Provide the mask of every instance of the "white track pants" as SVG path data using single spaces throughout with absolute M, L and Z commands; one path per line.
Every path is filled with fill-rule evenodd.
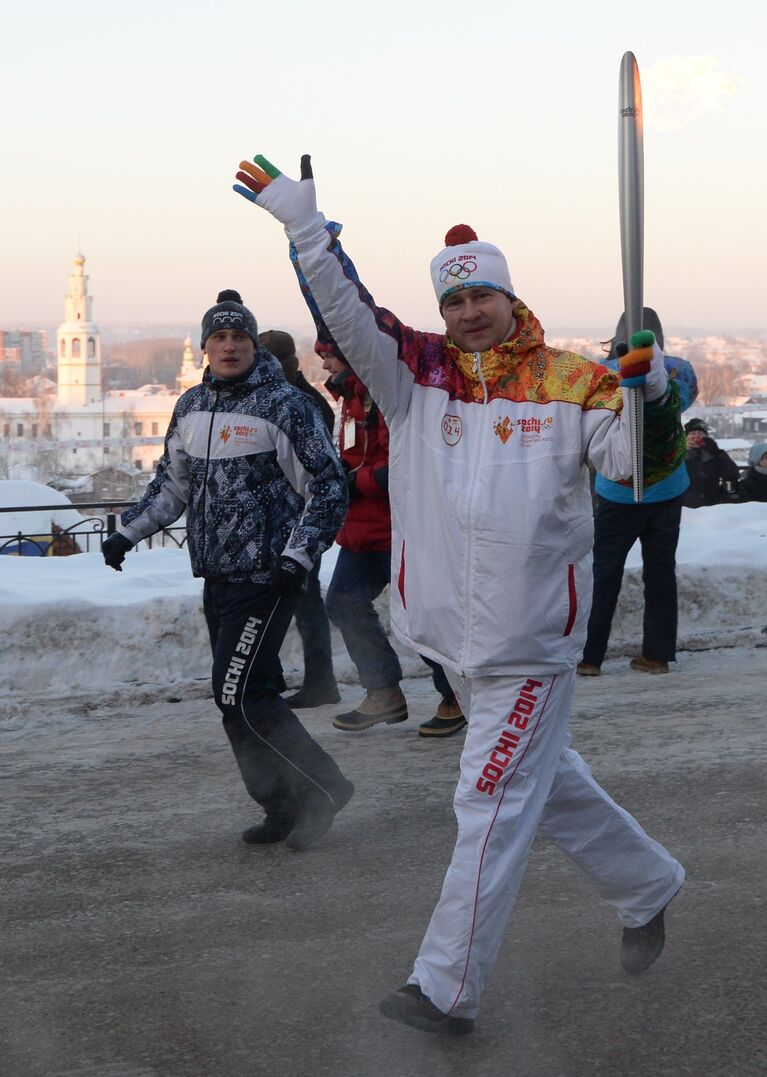
M 602 897 L 615 906 L 623 926 L 642 927 L 668 902 L 684 881 L 684 868 L 601 789 L 578 754 L 570 748 L 569 724 L 575 680 L 575 670 L 560 674 L 478 678 L 453 684 L 469 721 L 454 804 L 459 831 L 451 863 L 410 979 L 443 1011 L 466 1017 L 476 1016 L 480 995 L 494 964 L 522 880 L 532 842 L 538 827 L 592 879 Z

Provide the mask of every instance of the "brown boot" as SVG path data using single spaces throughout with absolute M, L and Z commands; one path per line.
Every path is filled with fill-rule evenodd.
M 337 715 L 332 724 L 334 728 L 347 731 L 359 731 L 380 723 L 393 724 L 407 720 L 408 716 L 407 702 L 398 684 L 382 688 L 369 690 L 365 698 L 355 710 Z
M 442 699 L 438 706 L 434 717 L 420 726 L 418 731 L 420 736 L 433 736 L 444 737 L 453 735 L 466 727 L 467 722 L 460 705 L 456 700 L 449 701 Z
M 599 666 L 582 662 L 576 666 L 576 673 L 581 676 L 601 676 L 601 669 Z
M 634 670 L 654 674 L 664 674 L 669 672 L 668 662 L 645 658 L 644 655 L 631 659 L 630 668 Z

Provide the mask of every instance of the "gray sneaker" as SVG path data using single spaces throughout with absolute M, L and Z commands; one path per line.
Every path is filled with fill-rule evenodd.
M 313 797 L 305 803 L 299 814 L 295 824 L 286 839 L 285 846 L 292 851 L 300 851 L 314 844 L 328 832 L 332 825 L 336 814 L 349 802 L 355 792 L 355 785 L 350 781 L 344 781 L 344 785 L 334 791 L 332 800 L 325 796 Z
M 249 828 L 242 832 L 242 840 L 245 844 L 254 845 L 270 844 L 285 841 L 294 824 L 291 820 L 275 819 L 267 816 L 262 822 Z
M 384 1016 L 423 1031 L 436 1032 L 444 1030 L 456 1035 L 463 1035 L 471 1033 L 474 1027 L 474 1019 L 455 1017 L 438 1009 L 416 984 L 408 984 L 386 996 L 379 1004 L 379 1010 Z
M 639 974 L 651 966 L 660 955 L 664 947 L 665 939 L 664 915 L 667 905 L 646 924 L 637 928 L 624 928 L 622 938 L 620 959 L 623 970 L 632 975 Z
M 332 682 L 326 685 L 318 686 L 304 685 L 292 695 L 283 698 L 292 709 L 308 709 L 340 702 L 341 697 L 336 683 Z

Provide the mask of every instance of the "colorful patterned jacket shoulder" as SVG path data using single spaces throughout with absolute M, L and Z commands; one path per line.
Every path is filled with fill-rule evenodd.
M 536 316 L 518 299 L 514 312 L 517 323 L 513 337 L 481 354 L 478 366 L 474 354 L 463 352 L 444 335 L 423 333 L 401 326 L 400 355 L 413 373 L 417 384 L 446 390 L 451 399 L 479 403 L 499 398 L 517 402 L 544 404 L 555 402 L 573 403 L 585 410 L 604 409 L 619 412 L 622 406 L 619 380 L 614 372 L 575 353 L 549 347 L 545 344 L 543 330 Z

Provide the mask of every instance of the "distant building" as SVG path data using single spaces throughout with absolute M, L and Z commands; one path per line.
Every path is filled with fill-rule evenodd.
M 72 410 L 102 401 L 100 333 L 97 326 L 92 321 L 92 300 L 87 291 L 88 278 L 84 273 L 85 257 L 79 252 L 74 259 L 74 271 L 69 277 L 69 287 L 65 302 L 65 321 L 57 329 L 57 359 L 58 381 L 57 404 L 61 409 Z
M 56 333 L 57 391 L 34 397 L 0 398 L 0 445 L 8 462 L 8 475 L 37 474 L 46 479 L 52 475 L 86 476 L 105 468 L 131 468 L 138 472 L 150 472 L 162 453 L 164 435 L 179 393 L 199 381 L 202 373 L 194 358 L 191 340 L 187 337 L 175 392 L 162 385 L 149 384 L 134 390 L 111 390 L 105 393 L 102 388 L 101 336 L 92 316 L 92 299 L 88 293 L 88 277 L 84 272 L 85 256 L 76 254 L 65 301 L 65 319 Z
M 742 430 L 743 434 L 760 435 L 767 434 L 767 410 L 752 409 L 744 413 L 742 417 Z
M 66 494 L 74 504 L 116 501 L 123 499 L 127 502 L 137 500 L 142 494 L 146 484 L 146 475 L 126 465 L 115 465 L 101 468 L 88 475 L 74 478 L 57 476 L 49 481 L 49 486 Z
M 190 388 L 199 383 L 201 379 L 201 370 L 195 359 L 191 338 L 187 336 L 184 342 L 184 349 L 181 369 L 176 379 L 176 389 L 180 396 Z
M 741 383 L 743 390 L 747 395 L 746 403 L 767 403 L 767 375 L 754 373 L 743 376 L 741 379 Z
M 20 377 L 25 378 L 40 374 L 47 366 L 49 356 L 47 334 L 44 330 L 0 330 L 0 366 L 13 365 L 18 372 Z

